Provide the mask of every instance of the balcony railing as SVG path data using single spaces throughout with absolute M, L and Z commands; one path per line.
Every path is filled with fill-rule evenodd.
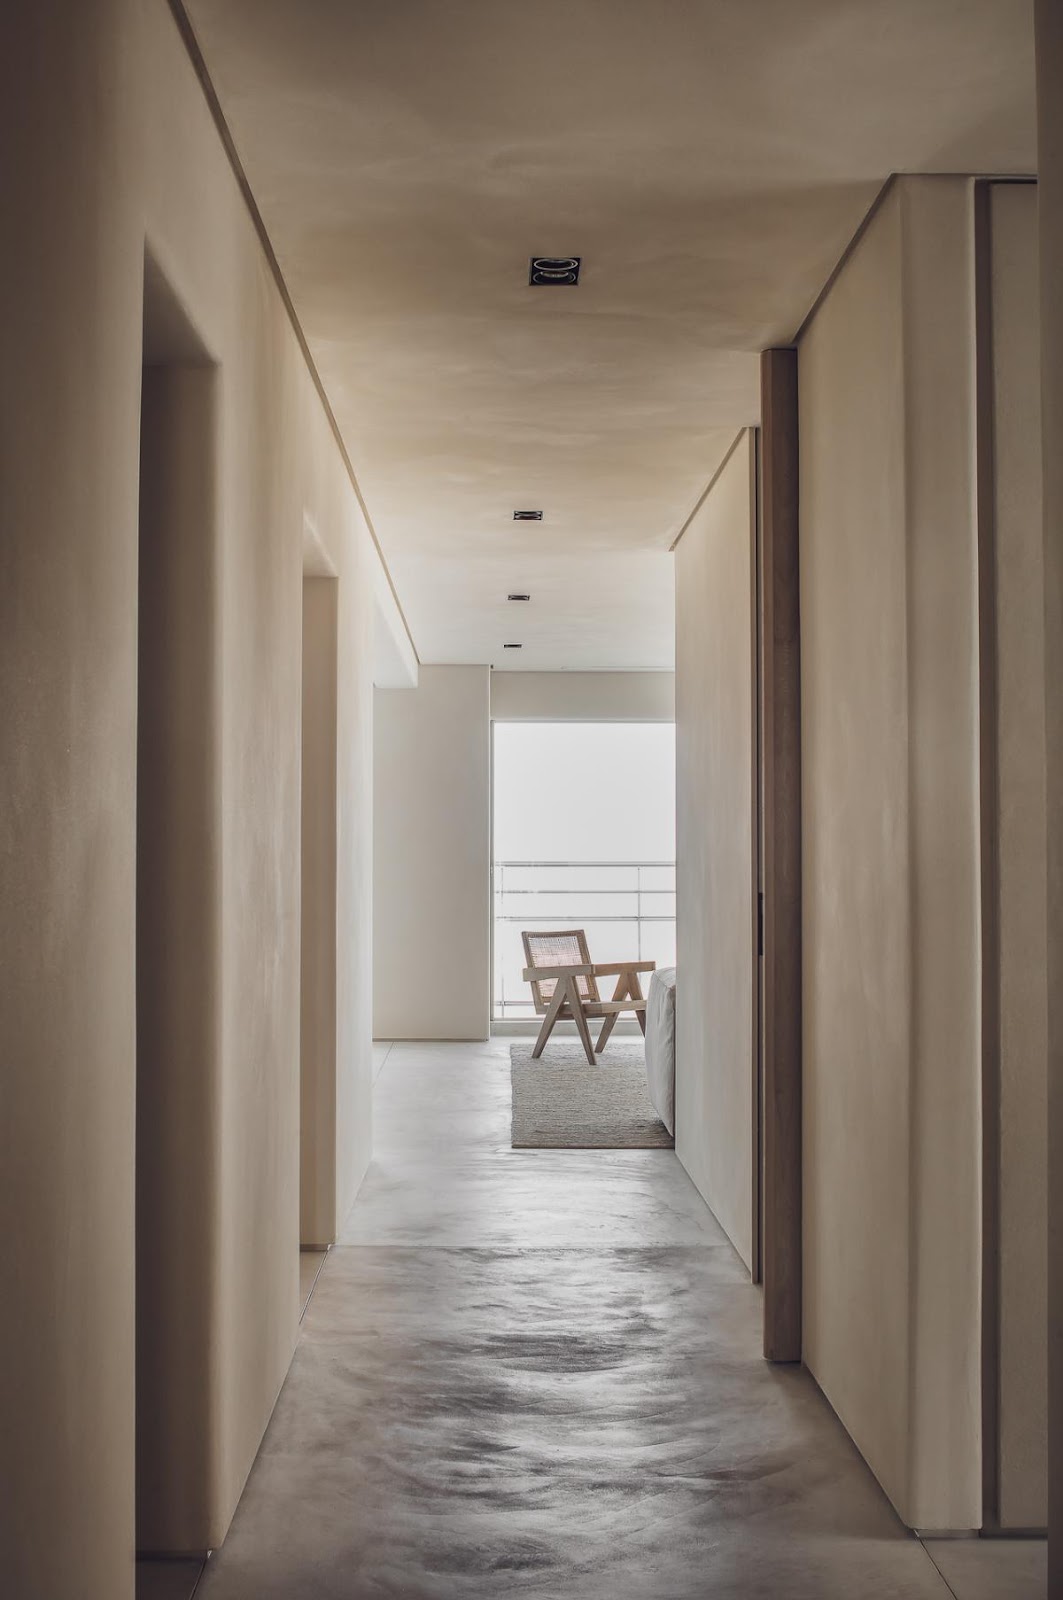
M 528 1017 L 535 1014 L 530 991 L 522 976 L 525 961 L 520 935 L 523 930 L 585 928 L 593 961 L 654 960 L 659 966 L 675 964 L 675 862 L 530 861 L 494 861 L 494 1014 L 497 1019 Z

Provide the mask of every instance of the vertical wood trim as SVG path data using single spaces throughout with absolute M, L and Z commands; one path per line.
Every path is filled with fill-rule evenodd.
M 760 727 L 761 878 L 763 890 L 763 1114 L 762 1119 L 763 1211 L 764 1355 L 774 1362 L 800 1361 L 802 1345 L 802 1140 L 801 827 L 798 378 L 797 349 L 780 347 L 761 353 L 762 438 L 761 442 Z
M 980 862 L 981 940 L 982 1216 L 981 1373 L 983 1526 L 989 1530 L 999 1526 L 1000 1307 L 999 1260 L 1000 1222 L 1000 1121 L 1001 1099 L 1000 1012 L 1001 983 L 1000 948 L 999 762 L 993 389 L 990 184 L 982 181 L 975 186 L 976 434 L 978 593 Z
M 762 887 L 762 817 L 761 812 L 762 714 L 760 680 L 762 608 L 761 597 L 760 470 L 760 430 L 750 430 L 750 588 L 753 625 L 751 631 L 752 735 L 751 810 L 752 862 L 751 886 L 752 896 L 751 950 L 753 963 L 751 1093 L 752 1112 L 751 1211 L 751 1279 L 756 1285 L 763 1281 L 763 974 L 761 954 L 760 904 Z
M 1058 90 L 1063 64 L 1063 10 L 1057 0 L 1035 0 L 1035 56 L 1037 77 L 1042 426 L 1047 813 L 1048 1138 L 1048 1598 L 1063 1598 L 1063 461 L 1058 443 L 1063 430 L 1063 306 L 1058 288 L 1063 270 L 1063 108 Z

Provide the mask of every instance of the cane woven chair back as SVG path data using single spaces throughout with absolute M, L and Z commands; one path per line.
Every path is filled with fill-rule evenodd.
M 580 965 L 589 966 L 591 961 L 584 929 L 548 932 L 522 932 L 527 968 Z M 553 996 L 557 979 L 531 980 L 535 1008 L 537 1015 L 545 1013 Z M 595 978 L 591 975 L 580 975 L 576 980 L 578 994 L 584 1002 L 597 1002 L 600 998 Z

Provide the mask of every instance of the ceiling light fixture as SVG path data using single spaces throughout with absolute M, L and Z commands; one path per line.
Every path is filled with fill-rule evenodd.
M 514 510 L 513 515 L 513 521 L 530 521 L 541 522 L 543 518 L 543 514 L 542 510 Z
M 530 602 L 530 593 L 508 593 L 507 600 L 511 602 Z
M 578 286 L 581 263 L 581 256 L 558 257 L 540 256 L 530 258 L 529 286 Z
M 507 643 L 502 647 L 506 650 L 519 650 L 523 647 L 521 643 Z

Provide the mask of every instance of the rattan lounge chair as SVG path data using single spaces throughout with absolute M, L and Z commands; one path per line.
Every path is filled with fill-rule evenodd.
M 595 1065 L 595 1051 L 602 1053 L 620 1014 L 631 1011 L 637 1018 L 644 1035 L 646 1030 L 646 1004 L 638 974 L 655 970 L 655 962 L 591 963 L 585 932 L 579 929 L 550 932 L 522 932 L 522 937 L 527 965 L 522 976 L 531 986 L 536 1013 L 544 1018 L 532 1055 L 534 1059 L 540 1058 L 556 1021 L 571 1018 L 575 1023 L 589 1063 Z M 618 980 L 611 1000 L 600 999 L 596 978 L 614 975 Z M 587 1019 L 604 1018 L 596 1047 L 592 1042 Z

